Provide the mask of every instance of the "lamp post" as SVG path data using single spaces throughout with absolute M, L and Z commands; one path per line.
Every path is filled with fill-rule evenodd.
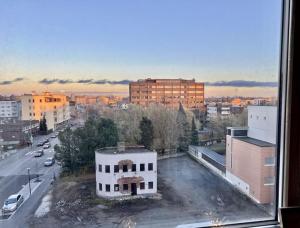
M 27 168 L 28 176 L 29 184 L 29 188 L 30 194 L 31 196 L 31 191 L 30 178 L 30 168 Z

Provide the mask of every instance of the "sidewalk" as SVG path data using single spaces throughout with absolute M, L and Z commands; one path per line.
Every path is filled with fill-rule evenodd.
M 5 159 L 11 155 L 16 153 L 17 151 L 17 149 L 16 149 L 6 152 L 0 154 L 0 160 L 4 160 Z

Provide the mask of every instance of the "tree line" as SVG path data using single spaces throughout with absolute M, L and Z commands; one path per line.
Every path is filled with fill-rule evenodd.
M 93 113 L 82 128 L 78 128 L 74 130 L 68 128 L 63 132 L 59 134 L 60 145 L 55 145 L 56 159 L 62 162 L 63 172 L 73 173 L 83 169 L 94 169 L 95 159 L 95 150 L 98 148 L 117 146 L 118 141 L 123 141 L 129 145 L 143 145 L 150 150 L 156 150 L 160 156 L 166 153 L 187 152 L 189 144 L 198 145 L 198 140 L 197 123 L 192 113 L 186 112 L 181 104 L 177 110 L 167 108 L 161 105 L 154 105 L 146 108 L 132 105 L 128 110 L 107 110 L 100 113 Z

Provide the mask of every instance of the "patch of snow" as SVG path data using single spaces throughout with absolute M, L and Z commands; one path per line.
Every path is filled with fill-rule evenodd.
M 38 208 L 35 212 L 35 217 L 42 217 L 46 215 L 50 210 L 52 197 L 52 192 L 50 192 L 45 196 L 44 196 L 40 205 Z

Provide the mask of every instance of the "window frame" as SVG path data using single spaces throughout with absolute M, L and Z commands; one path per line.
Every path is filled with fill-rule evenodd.
M 296 10 L 294 0 L 282 0 L 281 25 L 281 29 L 279 74 L 278 97 L 277 134 L 275 164 L 275 189 L 276 193 L 274 206 L 276 211 L 273 219 L 261 221 L 245 222 L 235 222 L 222 224 L 222 227 L 260 227 L 264 226 L 273 227 L 278 227 L 279 223 L 279 211 L 280 207 L 293 206 L 300 206 L 300 176 L 299 172 L 300 160 L 300 155 L 299 151 L 300 145 L 299 133 L 295 134 L 296 130 L 300 129 L 299 114 L 300 116 L 299 105 L 300 90 L 296 86 L 300 84 L 299 76 L 299 64 L 297 64 L 295 58 L 300 52 L 297 52 L 294 47 L 296 43 L 295 33 Z M 294 108 L 294 112 L 290 110 Z M 296 113 L 292 117 L 292 113 Z M 294 130 L 294 134 L 290 133 Z M 291 161 L 293 162 L 291 166 Z M 207 226 L 199 226 L 203 227 Z

